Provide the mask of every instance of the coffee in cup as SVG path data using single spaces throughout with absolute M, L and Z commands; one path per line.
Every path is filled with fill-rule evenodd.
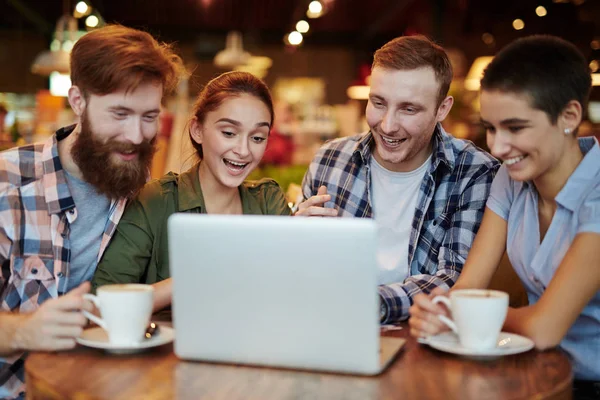
M 507 314 L 509 297 L 507 293 L 495 290 L 473 289 L 462 289 L 449 292 L 449 297 L 437 296 L 433 299 L 433 303 L 442 303 L 448 307 L 451 312 L 452 319 L 439 315 L 440 320 L 448 326 L 458 336 L 460 343 L 463 347 L 475 350 L 487 350 L 495 347 Z
M 128 346 L 138 344 L 143 338 L 152 313 L 154 289 L 151 285 L 139 284 L 116 284 L 98 287 L 97 295 L 85 294 L 83 298 L 91 301 L 99 309 L 102 319 L 86 311 L 82 311 L 86 317 L 101 327 L 107 332 L 110 344 Z

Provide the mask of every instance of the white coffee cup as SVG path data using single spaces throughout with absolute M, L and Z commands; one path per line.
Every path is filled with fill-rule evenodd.
M 82 311 L 86 317 L 104 329 L 107 333 L 111 344 L 127 346 L 134 345 L 143 339 L 152 314 L 154 289 L 151 285 L 139 284 L 116 284 L 98 287 L 97 295 L 85 294 L 84 298 L 93 302 L 100 311 L 102 319 L 86 311 Z
M 462 346 L 474 350 L 484 350 L 496 347 L 498 338 L 507 315 L 509 298 L 507 293 L 494 290 L 472 289 L 450 291 L 449 297 L 437 296 L 433 299 L 433 303 L 443 303 L 451 310 L 452 320 L 443 315 L 439 316 L 440 320 L 450 328 L 457 335 Z

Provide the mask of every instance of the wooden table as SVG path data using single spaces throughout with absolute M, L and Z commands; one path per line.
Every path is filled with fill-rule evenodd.
M 356 399 L 522 399 L 532 398 L 571 399 L 572 372 L 567 356 L 558 350 L 542 352 L 534 351 L 487 361 L 470 360 L 439 352 L 418 343 L 408 335 L 408 328 L 384 334 L 407 338 L 407 343 L 397 359 L 386 372 L 377 377 L 362 377 L 243 366 L 179 361 L 174 354 L 172 344 L 165 345 L 142 354 L 125 356 L 108 355 L 101 351 L 80 347 L 72 351 L 59 353 L 32 353 L 26 361 L 27 397 L 32 400 L 45 399 L 146 399 Z

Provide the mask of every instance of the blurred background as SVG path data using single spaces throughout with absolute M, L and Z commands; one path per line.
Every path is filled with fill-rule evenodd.
M 207 0 L 1 0 L 0 8 L 0 149 L 44 139 L 58 128 L 75 121 L 65 97 L 69 84 L 68 57 L 74 42 L 87 32 L 110 22 L 147 30 L 161 41 L 174 42 L 192 75 L 180 85 L 178 93 L 166 101 L 161 120 L 159 147 L 152 173 L 155 178 L 170 170 L 179 172 L 193 161 L 186 133 L 190 107 L 203 84 L 220 73 L 230 70 L 245 70 L 263 78 L 272 90 L 276 105 L 276 121 L 262 167 L 252 177 L 271 176 L 285 189 L 299 183 L 315 151 L 325 140 L 366 131 L 364 115 L 373 52 L 390 39 L 402 35 L 426 34 L 446 48 L 454 66 L 454 79 L 451 89 L 456 104 L 443 126 L 455 136 L 470 139 L 485 149 L 485 138 L 478 124 L 478 81 L 484 68 L 498 50 L 516 38 L 541 33 L 558 35 L 576 44 L 587 57 L 596 82 L 600 86 L 600 0 Z M 594 87 L 591 104 L 580 134 L 600 136 L 600 97 L 598 88 Z

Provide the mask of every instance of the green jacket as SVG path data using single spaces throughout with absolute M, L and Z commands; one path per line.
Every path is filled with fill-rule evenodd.
M 93 292 L 99 286 L 114 283 L 141 283 L 152 284 L 170 277 L 168 252 L 167 221 L 169 216 L 176 212 L 207 213 L 198 176 L 198 163 L 189 170 L 181 174 L 169 173 L 160 179 L 149 182 L 132 202 L 128 204 L 110 244 L 103 256 L 92 280 Z M 239 188 L 243 210 L 243 214 L 266 215 L 291 215 L 283 191 L 273 179 L 262 179 L 258 181 L 246 181 Z

